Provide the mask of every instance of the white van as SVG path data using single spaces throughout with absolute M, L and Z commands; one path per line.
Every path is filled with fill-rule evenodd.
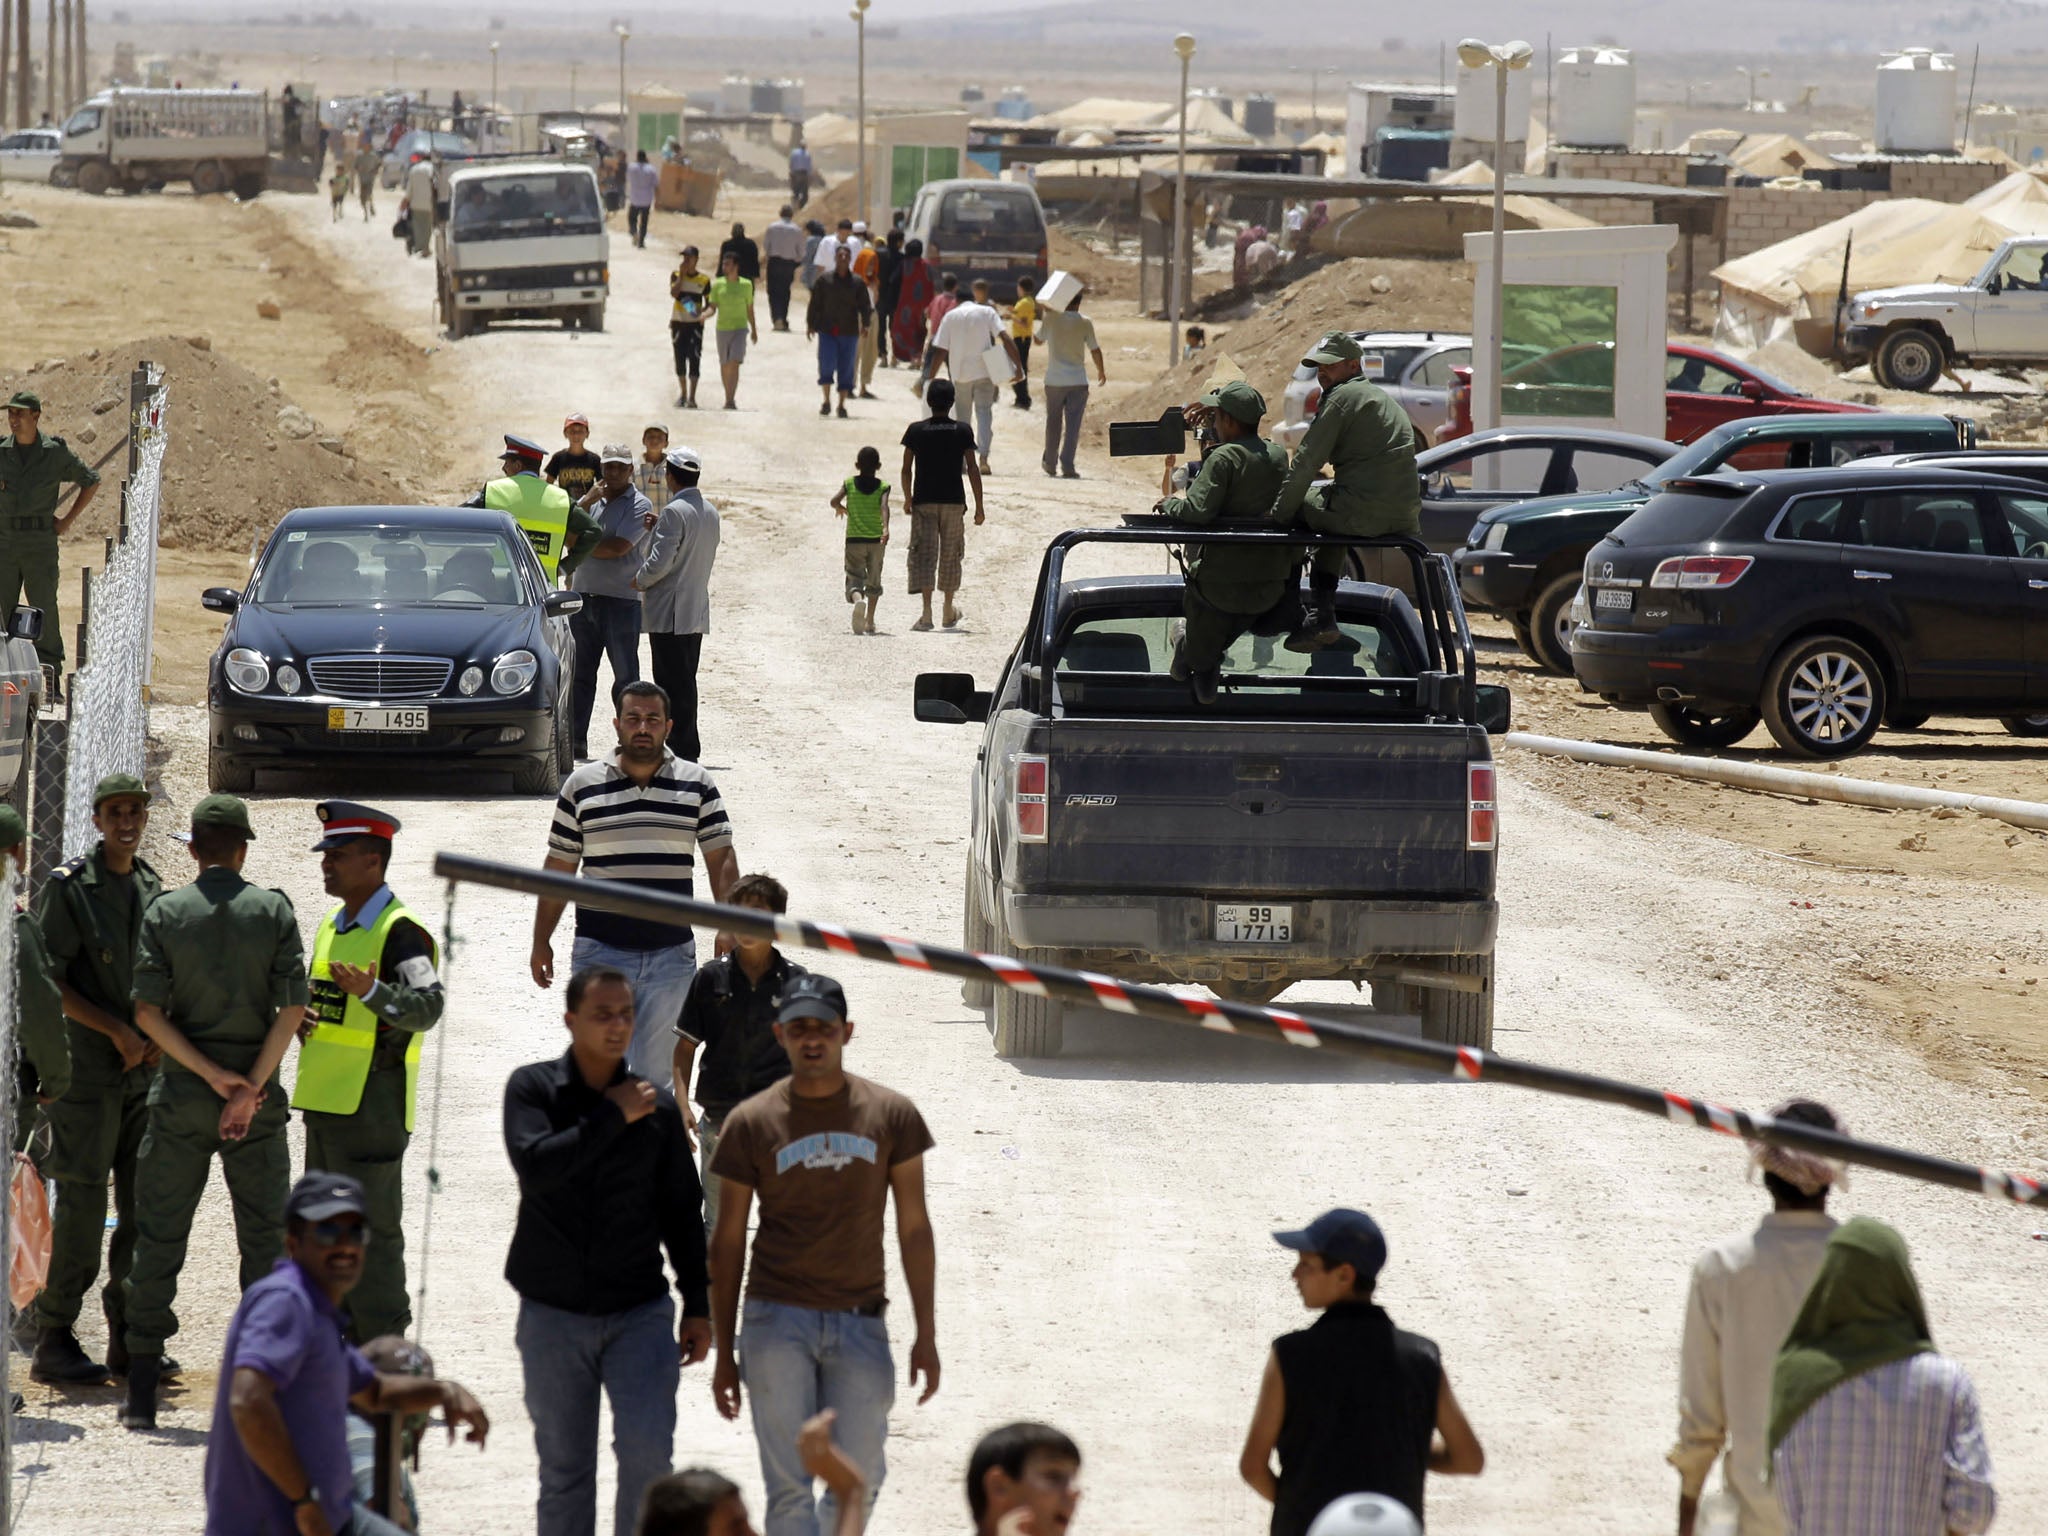
M 975 277 L 988 278 L 994 298 L 1007 303 L 1014 295 L 1016 277 L 1029 274 L 1043 283 L 1048 271 L 1048 238 L 1046 221 L 1035 190 L 1028 185 L 987 179 L 957 179 L 927 182 L 916 195 L 904 235 L 923 241 L 925 256 L 940 273 L 957 274 L 963 291 Z
M 597 178 L 590 165 L 555 158 L 454 162 L 437 174 L 437 186 L 446 186 L 445 215 L 438 196 L 435 238 L 439 300 L 451 337 L 458 339 L 494 320 L 560 317 L 566 326 L 601 332 L 607 299 L 609 245 Z

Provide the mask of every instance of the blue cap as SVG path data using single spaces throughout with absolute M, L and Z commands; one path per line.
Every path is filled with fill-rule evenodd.
M 1329 1264 L 1351 1264 L 1361 1285 L 1374 1281 L 1387 1260 L 1387 1245 L 1381 1229 L 1371 1217 L 1359 1211 L 1337 1208 L 1320 1215 L 1304 1229 L 1296 1231 L 1275 1231 L 1273 1237 L 1281 1246 L 1299 1252 L 1315 1253 Z

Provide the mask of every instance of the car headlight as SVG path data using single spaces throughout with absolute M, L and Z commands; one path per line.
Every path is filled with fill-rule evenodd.
M 538 660 L 531 651 L 521 649 L 506 653 L 497 659 L 490 674 L 492 691 L 501 695 L 514 695 L 525 691 L 532 685 L 538 669 Z
M 1495 521 L 1488 528 L 1483 547 L 1489 551 L 1498 551 L 1504 547 L 1508 537 L 1509 525 L 1504 521 Z
M 473 665 L 464 670 L 459 679 L 458 686 L 461 693 L 466 696 L 474 695 L 483 685 L 484 675 L 481 667 Z
M 279 690 L 288 695 L 294 695 L 299 691 L 301 684 L 301 677 L 296 668 L 287 664 L 279 667 L 276 672 L 276 680 Z
M 225 659 L 224 669 L 229 682 L 237 691 L 256 695 L 265 689 L 270 679 L 270 668 L 267 659 L 257 650 L 239 647 L 230 651 Z
M 1862 318 L 1867 319 L 1875 318 L 1883 308 L 1882 303 L 1867 302 L 1860 306 L 1860 313 Z

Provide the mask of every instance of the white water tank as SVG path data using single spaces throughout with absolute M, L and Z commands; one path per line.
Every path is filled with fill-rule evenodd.
M 1923 48 L 1910 48 L 1886 57 L 1877 70 L 1875 101 L 1875 146 L 1879 153 L 1954 153 L 1955 137 L 1957 74 L 1952 56 Z
M 717 105 L 721 114 L 731 116 L 748 114 L 752 109 L 752 89 L 753 83 L 749 77 L 738 74 L 730 74 L 721 81 Z
M 1556 64 L 1556 98 L 1552 109 L 1553 139 L 1562 146 L 1625 149 L 1632 145 L 1636 102 L 1636 73 L 1630 52 L 1616 47 L 1565 47 Z
M 1459 66 L 1453 115 L 1453 135 L 1455 139 L 1491 142 L 1495 138 L 1496 66 L 1490 65 L 1476 69 Z M 1507 142 L 1526 142 L 1531 105 L 1532 69 L 1508 70 L 1506 137 Z

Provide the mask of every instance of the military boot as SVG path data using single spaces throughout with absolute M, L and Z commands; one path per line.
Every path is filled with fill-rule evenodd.
M 122 1426 L 132 1430 L 145 1429 L 154 1430 L 157 1426 L 157 1396 L 162 1360 L 160 1355 L 133 1357 L 129 1362 L 127 1400 L 120 1416 Z
M 103 1308 L 108 1330 L 108 1343 L 106 1351 L 106 1368 L 114 1377 L 125 1377 L 129 1372 L 130 1354 L 125 1342 L 125 1323 L 123 1317 L 110 1305 Z M 160 1356 L 159 1375 L 165 1379 L 179 1374 L 179 1363 L 166 1352 Z
M 1285 648 L 1294 653 L 1312 653 L 1337 644 L 1344 638 L 1335 618 L 1334 602 L 1318 594 L 1307 607 L 1300 627 L 1285 640 Z
M 101 1385 L 109 1379 L 109 1369 L 88 1357 L 70 1328 L 46 1327 L 41 1330 L 32 1358 L 30 1373 L 33 1380 L 44 1383 L 72 1385 Z

